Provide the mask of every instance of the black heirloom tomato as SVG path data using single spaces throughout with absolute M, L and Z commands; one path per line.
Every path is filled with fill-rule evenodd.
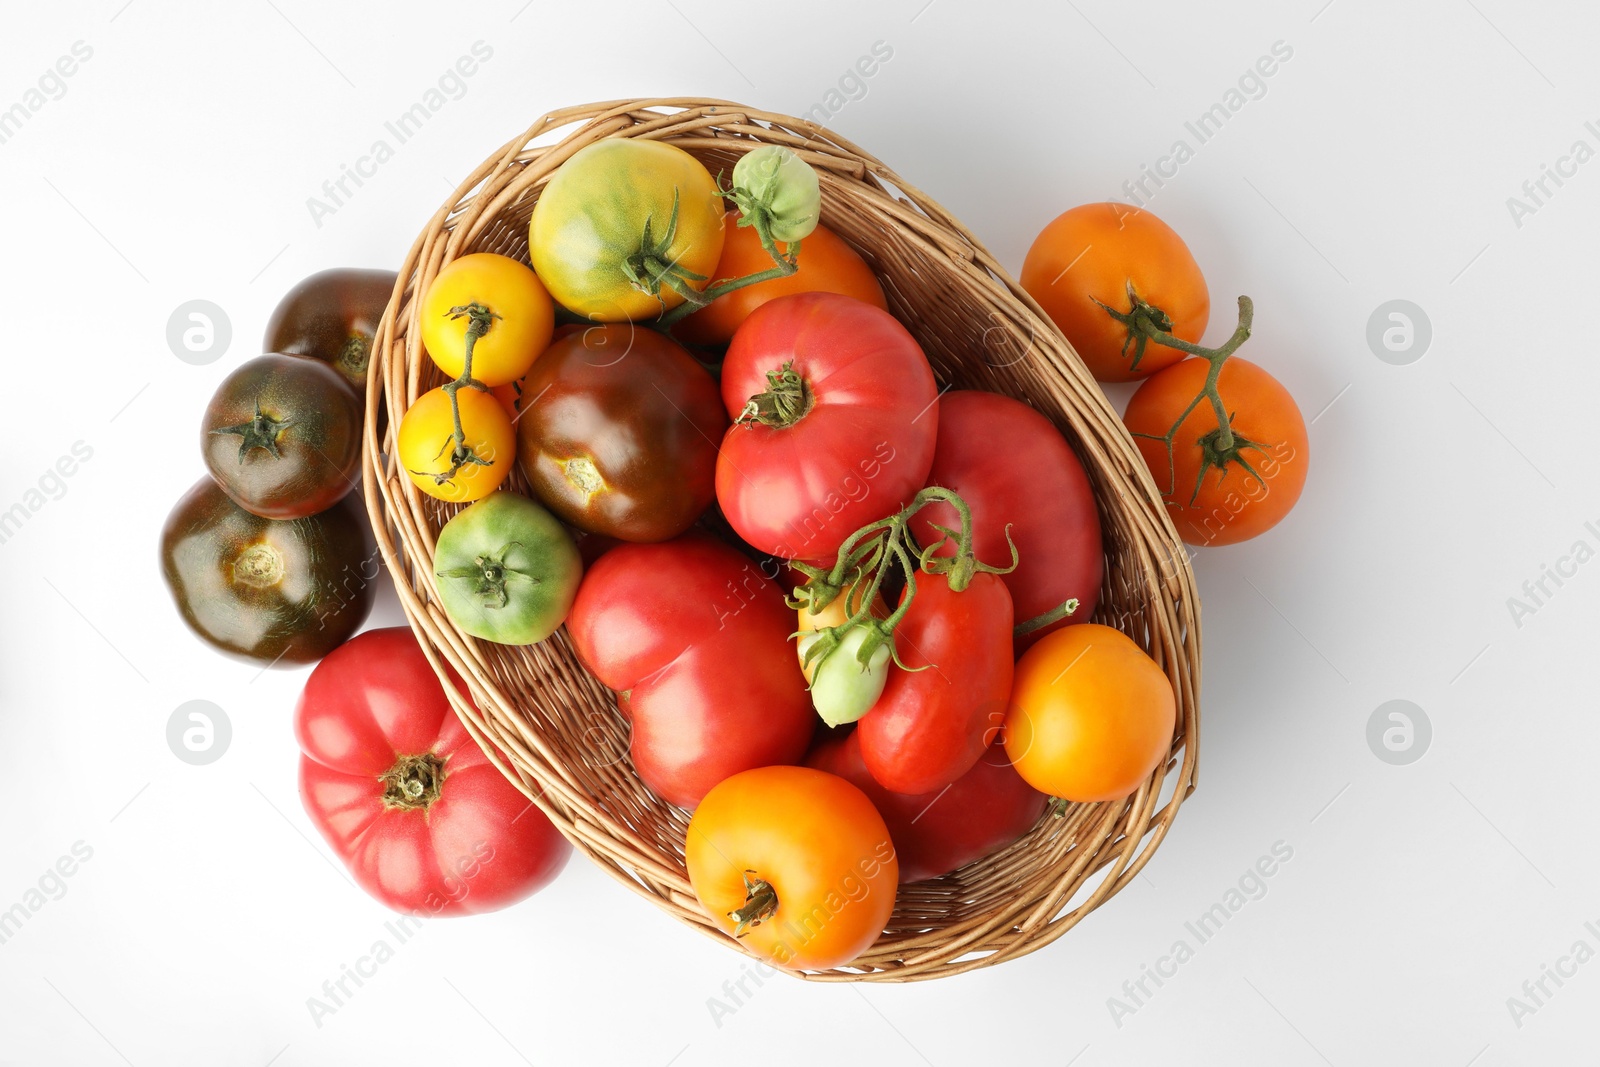
M 290 666 L 316 661 L 350 637 L 363 622 L 373 606 L 381 566 L 361 507 L 351 497 L 314 516 L 287 521 L 261 518 L 237 506 L 210 478 L 204 478 L 186 493 L 168 517 L 160 544 L 164 577 L 183 618 L 199 637 L 224 652 L 260 662 Z
M 265 518 L 294 519 L 312 515 L 333 505 L 354 487 L 361 454 L 361 402 L 350 386 L 325 364 L 299 356 L 267 354 L 244 363 L 223 380 L 207 408 L 201 427 L 201 446 L 207 468 L 226 493 L 244 509 Z
M 633 542 L 661 542 L 686 530 L 714 500 L 717 447 L 728 425 L 717 384 L 683 347 L 660 333 L 626 323 L 591 326 L 554 341 L 525 378 L 517 458 L 539 498 L 558 516 L 586 531 Z
M 294 287 L 278 304 L 269 321 L 263 346 L 265 351 L 309 356 L 332 365 L 363 397 L 372 341 L 398 276 L 392 271 L 346 268 L 334 268 L 313 274 Z

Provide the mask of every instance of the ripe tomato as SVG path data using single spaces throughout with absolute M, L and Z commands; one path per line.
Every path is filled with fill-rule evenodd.
M 512 382 L 523 375 L 549 344 L 553 327 L 553 303 L 540 279 L 524 263 L 494 253 L 475 253 L 458 258 L 441 269 L 424 296 L 419 315 L 423 343 L 434 362 L 452 380 L 463 374 L 469 317 L 461 309 L 477 303 L 494 315 L 486 333 L 478 338 L 473 349 L 472 377 L 490 387 Z
M 488 393 L 472 388 L 461 388 L 457 395 L 466 447 L 484 463 L 464 462 L 454 472 L 454 424 L 448 395 L 441 386 L 424 394 L 406 411 L 398 431 L 398 457 L 412 482 L 425 493 L 445 501 L 462 502 L 477 500 L 496 490 L 509 474 L 516 454 L 516 433 L 503 407 Z
M 491 388 L 491 392 L 506 410 L 514 424 L 520 418 L 523 408 L 532 404 L 535 396 L 527 390 L 528 373 L 511 382 Z M 551 344 L 570 335 L 594 328 L 572 323 L 565 323 L 556 326 L 552 332 Z
M 330 365 L 306 357 L 270 354 L 246 361 L 226 377 L 207 406 L 201 429 L 201 448 L 207 468 L 226 493 L 245 510 L 267 518 L 296 520 L 330 508 L 355 486 L 361 456 L 362 402 L 348 383 Z
M 1102 382 L 1139 380 L 1184 358 L 1183 352 L 1150 342 L 1140 357 L 1126 327 L 1110 316 L 1097 300 L 1125 314 L 1133 310 L 1129 286 L 1141 301 L 1165 314 L 1171 323 L 1162 327 L 1183 340 L 1198 343 L 1209 319 L 1209 294 L 1202 273 L 1182 239 L 1155 214 L 1110 202 L 1083 205 L 1069 210 L 1048 224 L 1036 239 L 1026 256 L 1019 280 L 1075 348 L 1094 377 Z
M 363 403 L 372 341 L 398 278 L 394 271 L 338 268 L 315 273 L 291 289 L 274 309 L 266 330 L 263 348 L 265 352 L 308 356 L 329 364 L 354 387 Z
M 940 398 L 938 443 L 927 483 L 951 489 L 970 507 L 974 525 L 973 552 L 979 560 L 994 566 L 1008 566 L 1011 556 L 1006 534 L 1017 550 L 1017 568 L 1000 576 L 1011 594 L 1017 623 L 1033 619 L 1076 597 L 1079 608 L 1064 619 L 1015 640 L 1018 654 L 1046 632 L 1091 618 L 1097 603 L 1103 572 L 1101 533 L 1093 490 L 1081 463 L 1051 421 L 1028 405 L 999 394 L 975 391 L 948 391 Z M 921 544 L 929 545 L 941 539 L 933 524 L 959 530 L 958 514 L 951 505 L 937 501 L 917 513 L 912 529 Z M 939 554 L 952 555 L 956 546 L 948 544 Z
M 897 860 L 886 823 L 863 792 L 842 778 L 806 767 L 763 767 L 729 777 L 706 796 L 689 823 L 686 840 L 686 866 L 695 895 L 716 925 L 768 960 L 787 968 L 817 970 L 847 965 L 873 944 L 891 917 L 899 880 Z
M 463 726 L 410 629 L 403 627 L 365 631 L 327 656 L 310 675 L 295 710 L 295 733 L 301 749 L 300 795 L 309 818 L 364 890 L 391 909 L 424 917 L 484 913 L 516 903 L 551 882 L 564 866 L 572 849 L 544 815 L 494 766 Z
M 1037 823 L 1047 804 L 1047 798 L 1027 784 L 1016 772 L 1000 743 L 993 744 L 969 770 L 945 789 L 913 796 L 885 790 L 869 773 L 861 756 L 859 736 L 855 732 L 827 737 L 814 746 L 805 764 L 843 778 L 863 790 L 885 820 L 899 861 L 899 878 L 903 884 L 937 877 L 989 855 L 1014 842 Z
M 1115 801 L 1135 792 L 1169 753 L 1175 725 L 1175 698 L 1168 678 L 1148 655 L 1122 632 L 1095 623 L 1062 628 L 1044 637 L 1019 660 L 1004 729 L 1004 745 L 1019 774 L 1039 791 L 1075 802 Z
M 914 602 L 895 630 L 895 648 L 906 669 L 893 667 L 881 697 L 857 726 L 863 760 L 876 781 L 894 792 L 912 794 L 932 793 L 956 781 L 978 761 L 1000 728 L 1013 679 L 1012 604 L 1006 586 L 995 574 L 979 572 L 962 592 L 951 591 L 945 575 L 918 574 Z
M 1274 377 L 1256 365 L 1233 355 L 1224 363 L 1217 384 L 1235 436 L 1234 448 L 1225 453 L 1218 450 L 1218 421 L 1213 407 L 1204 400 L 1193 408 L 1174 434 L 1169 461 L 1168 447 L 1161 439 L 1200 392 L 1210 366 L 1204 359 L 1187 359 L 1148 379 L 1130 400 L 1123 418 L 1155 480 L 1182 539 L 1190 544 L 1208 546 L 1232 544 L 1257 536 L 1277 524 L 1296 504 L 1304 487 L 1309 464 L 1308 430 L 1293 397 Z
M 465 633 L 500 644 L 527 645 L 547 639 L 564 621 L 574 600 L 582 571 L 582 560 L 570 534 L 548 511 L 522 495 L 499 490 L 459 512 L 440 529 L 434 553 L 434 570 L 440 603 L 453 622 Z
M 680 345 L 657 332 L 627 324 L 596 325 L 556 340 L 525 379 L 526 406 L 518 420 L 521 466 L 538 497 L 560 517 L 584 530 L 637 542 L 665 540 L 685 531 L 714 499 L 717 446 L 727 426 L 716 382 Z
M 676 336 L 695 344 L 725 345 L 752 311 L 777 297 L 800 292 L 831 292 L 854 297 L 887 311 L 887 302 L 880 282 L 865 261 L 842 239 L 821 224 L 802 242 L 796 273 L 748 286 L 720 296 L 707 307 L 688 316 L 673 329 Z M 730 210 L 724 218 L 725 241 L 713 284 L 764 271 L 774 265 L 753 226 L 738 227 L 739 212 Z M 787 253 L 788 245 L 780 241 L 776 244 L 781 253 Z
M 289 521 L 260 518 L 235 505 L 210 477 L 202 478 L 174 507 L 161 534 L 162 573 L 181 615 L 197 636 L 225 653 L 272 665 L 295 666 L 316 661 L 357 631 L 372 608 L 381 567 L 364 509 L 351 497 L 316 515 Z
M 692 808 L 721 780 L 752 767 L 800 762 L 809 742 L 815 722 L 804 680 L 788 640 L 795 620 L 779 588 L 746 557 L 727 545 L 703 536 L 686 536 L 658 544 L 624 544 L 606 551 L 589 568 L 568 619 L 569 634 L 579 658 L 602 683 L 624 695 L 623 707 L 632 720 L 631 754 L 640 779 L 668 802 Z
M 728 350 L 722 370 L 722 396 L 729 418 L 736 420 L 724 438 L 716 469 L 716 495 L 724 514 L 738 535 L 758 550 L 789 559 L 817 560 L 832 556 L 846 537 L 867 523 L 897 510 L 923 486 L 933 457 L 938 418 L 936 382 L 919 344 L 889 312 L 835 293 L 803 293 L 777 298 L 754 311 L 740 328 Z
M 702 290 L 717 266 L 723 244 L 723 200 L 711 175 L 702 164 L 678 147 L 655 140 L 606 138 L 580 149 L 555 171 L 536 202 L 530 222 L 530 256 L 535 269 L 557 302 L 579 316 L 601 323 L 648 319 L 681 303 L 684 297 L 664 284 L 656 296 L 638 282 L 652 261 L 681 268 L 685 286 Z

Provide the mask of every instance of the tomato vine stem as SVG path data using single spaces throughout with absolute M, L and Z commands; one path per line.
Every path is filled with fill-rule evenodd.
M 707 306 L 721 296 L 747 286 L 791 275 L 797 271 L 801 240 L 788 243 L 787 252 L 780 252 L 772 232 L 772 216 L 765 208 L 753 204 L 743 209 L 737 225 L 754 227 L 764 249 L 773 260 L 773 267 L 732 279 L 728 279 L 698 290 L 679 277 L 681 273 L 694 280 L 704 280 L 701 276 L 677 269 L 668 269 L 659 274 L 657 288 L 646 290 L 659 297 L 659 284 L 665 284 L 684 299 L 677 307 L 665 312 L 657 321 L 657 325 L 667 330 L 687 316 Z M 722 189 L 718 191 L 731 196 L 733 191 Z M 646 241 L 650 235 L 647 222 Z M 676 194 L 673 208 L 676 213 Z
M 461 416 L 458 395 L 460 388 L 471 388 L 488 393 L 486 384 L 472 377 L 472 364 L 475 346 L 478 340 L 488 333 L 494 320 L 501 317 L 485 305 L 475 302 L 450 308 L 449 315 L 451 320 L 467 317 L 462 374 L 442 387 L 450 402 L 453 427 L 453 432 L 435 456 L 435 460 L 449 451 L 450 467 L 446 472 L 411 472 L 420 476 L 425 474 L 434 478 L 436 484 L 443 485 L 452 480 L 462 467 L 470 465 L 490 466 L 493 462 L 479 456 L 467 444 Z
M 909 670 L 894 647 L 894 629 L 907 615 L 917 593 L 917 573 L 944 575 L 952 591 L 963 592 L 977 573 L 1005 574 L 1017 566 L 1017 551 L 1006 530 L 1012 556 L 1010 564 L 1002 569 L 977 560 L 973 552 L 973 525 L 970 508 L 960 496 L 945 487 L 931 486 L 920 490 L 906 506 L 892 516 L 869 523 L 851 534 L 840 544 L 833 566 L 824 569 L 798 560 L 791 563 L 807 578 L 789 597 L 789 606 L 817 614 L 843 594 L 848 618 L 839 625 L 817 629 L 804 661 L 815 673 L 840 644 L 844 634 L 859 626 L 869 632 L 855 655 L 864 667 L 879 648 L 887 646 L 896 665 Z M 960 519 L 958 531 L 933 523 L 940 539 L 914 552 L 909 526 L 913 516 L 935 502 L 949 504 Z M 871 610 L 891 568 L 899 568 L 906 585 L 899 604 L 886 618 L 878 619 Z M 949 543 L 956 547 L 953 556 L 936 555 Z
M 1251 335 L 1253 324 L 1253 301 L 1246 294 L 1238 297 L 1238 320 L 1234 332 L 1221 346 L 1210 348 L 1181 339 L 1169 332 L 1170 319 L 1164 329 L 1153 317 L 1140 311 L 1140 307 L 1150 308 L 1135 296 L 1130 282 L 1129 295 L 1134 301 L 1134 311 L 1124 313 L 1097 301 L 1110 316 L 1128 327 L 1131 336 L 1139 334 L 1141 354 L 1144 341 L 1153 342 L 1207 361 L 1208 371 L 1201 390 L 1179 415 L 1164 435 L 1137 433 L 1132 436 L 1163 442 L 1165 448 L 1169 472 L 1168 486 L 1163 495 L 1176 493 L 1175 438 L 1184 421 L 1203 402 L 1209 402 L 1216 418 L 1218 428 L 1202 436 L 1196 443 L 1202 450 L 1202 462 L 1190 502 L 1197 498 L 1206 473 L 1214 467 L 1220 469 L 1235 461 L 1264 485 L 1262 477 L 1241 453 L 1248 449 L 1265 452 L 1264 446 L 1237 433 L 1231 425 L 1232 418 L 1221 397 L 1218 385 L 1223 366 Z

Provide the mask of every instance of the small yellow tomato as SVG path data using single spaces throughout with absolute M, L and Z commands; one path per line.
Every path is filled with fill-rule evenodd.
M 488 329 L 477 339 L 473 349 L 472 378 L 491 386 L 505 385 L 523 376 L 551 341 L 555 308 L 545 286 L 529 267 L 514 259 L 493 253 L 473 253 L 454 260 L 441 269 L 423 298 L 420 314 L 422 341 L 434 363 L 451 378 L 460 377 L 465 367 L 466 339 L 473 317 L 467 310 L 475 305 L 487 315 Z
M 1130 795 L 1145 781 L 1171 750 L 1177 708 L 1171 683 L 1157 664 L 1125 634 L 1107 626 L 1087 623 L 1064 627 L 1043 637 L 1018 660 L 1004 730 L 1005 748 L 1020 776 L 1040 792 L 1077 802 L 1111 801 Z
M 410 478 L 423 492 L 445 501 L 466 502 L 480 499 L 497 489 L 510 473 L 515 458 L 516 436 L 510 417 L 492 394 L 472 388 L 461 388 L 457 394 L 464 437 L 461 447 L 454 442 L 454 425 L 449 396 L 442 387 L 423 394 L 406 412 L 398 430 L 398 458 Z

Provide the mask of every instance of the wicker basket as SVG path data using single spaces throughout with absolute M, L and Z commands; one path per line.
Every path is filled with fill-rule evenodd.
M 1151 856 L 1196 780 L 1200 640 L 1197 597 L 1188 561 L 1145 467 L 1116 415 L 1065 339 L 972 235 L 940 207 L 853 144 L 811 123 L 719 101 L 663 98 L 592 104 L 549 113 L 482 163 L 430 220 L 400 268 L 400 280 L 377 334 L 368 389 L 364 493 L 379 545 L 413 628 L 437 670 L 447 661 L 468 682 L 478 706 L 458 702 L 458 712 L 498 765 L 581 851 L 675 918 L 732 947 L 739 944 L 712 926 L 691 893 L 683 858 L 687 814 L 650 794 L 627 760 L 627 728 L 611 694 L 581 667 L 563 631 L 538 647 L 506 647 L 475 641 L 456 630 L 437 603 L 432 574 L 436 533 L 457 508 L 420 494 L 394 464 L 393 431 L 410 403 L 442 379 L 423 352 L 416 322 L 418 298 L 444 264 L 471 251 L 497 251 L 526 261 L 528 219 L 542 185 L 570 154 L 601 137 L 647 137 L 670 141 L 701 159 L 713 173 L 730 170 L 741 154 L 767 142 L 791 147 L 820 171 L 824 222 L 857 249 L 880 274 L 891 308 L 921 342 L 941 384 L 998 391 L 1027 401 L 1051 418 L 1073 443 L 1097 490 L 1108 563 L 1097 620 L 1117 626 L 1148 650 L 1174 683 L 1179 715 L 1171 756 L 1138 792 L 1121 802 L 1071 806 L 1004 851 L 941 878 L 902 888 L 889 928 L 850 968 L 802 974 L 807 979 L 905 981 L 953 974 L 1017 957 L 1051 942 L 1128 883 Z M 528 491 L 519 473 L 510 487 Z

